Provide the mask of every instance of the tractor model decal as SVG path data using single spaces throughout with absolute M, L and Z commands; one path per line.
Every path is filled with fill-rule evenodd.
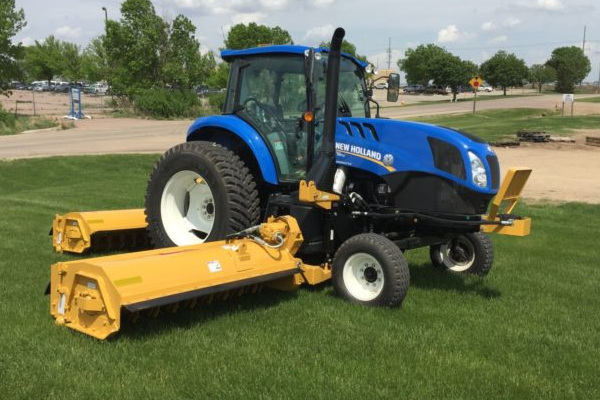
M 362 158 L 369 161 L 374 163 L 384 168 L 390 172 L 396 171 L 396 169 L 392 166 L 393 162 L 393 158 L 390 159 L 389 154 L 383 157 L 381 153 L 377 151 L 369 149 L 359 146 L 341 142 L 336 142 L 336 150 L 338 154 L 346 154 Z

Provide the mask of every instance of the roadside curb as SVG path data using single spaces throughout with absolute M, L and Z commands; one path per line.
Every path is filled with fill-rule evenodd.
M 60 125 L 56 127 L 55 127 L 40 129 L 28 130 L 18 133 L 18 135 L 24 134 L 35 133 L 43 132 L 56 131 L 61 130 Z

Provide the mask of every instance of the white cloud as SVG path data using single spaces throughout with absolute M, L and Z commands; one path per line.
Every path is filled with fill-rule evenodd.
M 326 7 L 338 0 L 303 0 L 299 1 L 283 0 L 188 0 L 159 0 L 166 8 L 173 1 L 177 7 L 188 10 L 192 10 L 204 15 L 247 13 L 276 11 L 283 10 L 289 10 L 292 6 L 306 8 L 307 4 L 311 6 Z
M 535 2 L 530 0 L 518 0 L 511 4 L 518 8 L 531 10 L 538 11 L 542 11 L 555 12 L 563 10 L 566 8 L 562 0 L 535 0 Z
M 34 45 L 35 41 L 35 40 L 30 37 L 25 37 L 21 39 L 20 42 L 23 46 L 29 46 Z
M 272 10 L 280 10 L 285 9 L 288 5 L 288 0 L 261 0 L 260 3 L 265 9 Z
M 260 12 L 253 12 L 251 13 L 241 13 L 233 15 L 231 18 L 233 25 L 240 24 L 246 24 L 246 25 L 253 22 L 256 23 L 260 21 L 267 16 L 264 13 Z
M 308 30 L 304 37 L 306 44 L 313 45 L 317 45 L 323 41 L 330 39 L 335 29 L 334 25 L 328 24 L 327 25 L 311 28 L 313 29 Z
M 328 6 L 334 3 L 337 0 L 310 0 L 309 3 L 316 6 L 323 7 Z
M 489 21 L 482 24 L 481 29 L 484 31 L 488 32 L 496 30 L 497 28 L 496 24 L 492 23 L 494 22 Z
M 444 28 L 439 31 L 437 35 L 437 42 L 442 43 L 450 43 L 460 41 L 464 41 L 474 36 L 468 32 L 460 31 L 456 25 L 451 24 Z
M 491 44 L 498 44 L 505 43 L 508 41 L 508 37 L 505 35 L 501 35 L 491 39 L 486 43 Z
M 506 18 L 502 23 L 502 26 L 507 27 L 513 27 L 517 25 L 521 24 L 522 21 L 519 19 L 511 16 L 511 17 Z
M 81 36 L 82 32 L 82 28 L 76 27 L 78 28 L 74 28 L 69 26 L 62 26 L 55 31 L 55 36 L 59 37 L 60 38 L 75 38 Z
M 561 0 L 537 0 L 536 5 L 537 3 L 537 8 L 549 11 L 557 11 L 561 10 L 565 8 L 565 6 L 563 5 Z

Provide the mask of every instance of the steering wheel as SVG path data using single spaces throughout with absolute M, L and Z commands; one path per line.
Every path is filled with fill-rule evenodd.
M 270 107 L 262 103 L 254 97 L 249 97 L 242 103 L 245 109 L 253 110 L 249 114 L 257 120 L 263 127 L 267 133 L 276 133 L 280 141 L 282 141 L 287 154 L 287 147 L 288 147 L 285 133 L 286 131 L 281 122 Z M 250 102 L 254 104 L 254 107 L 249 107 Z

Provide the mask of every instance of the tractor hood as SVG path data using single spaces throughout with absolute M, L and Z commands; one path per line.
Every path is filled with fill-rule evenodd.
M 383 177 L 388 182 L 400 174 L 411 173 L 440 177 L 452 184 L 458 184 L 474 192 L 491 195 L 496 194 L 499 184 L 499 168 L 496 156 L 488 144 L 475 136 L 452 129 L 422 123 L 383 119 L 350 118 L 343 117 L 337 118 L 336 137 L 335 135 L 337 164 L 364 170 Z M 473 169 L 482 165 L 485 169 L 485 182 L 475 175 Z M 479 185 L 474 182 L 479 179 Z M 481 161 L 479 165 L 477 159 Z

